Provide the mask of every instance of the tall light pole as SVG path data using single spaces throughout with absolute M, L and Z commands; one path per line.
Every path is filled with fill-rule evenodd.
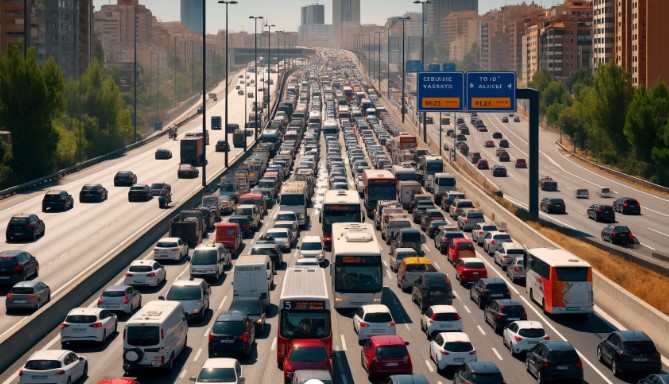
M 134 136 L 134 140 L 135 144 L 138 140 L 137 135 L 137 73 L 138 71 L 137 56 L 137 7 L 136 5 L 134 8 L 134 31 L 133 35 L 134 41 L 134 73 L 133 80 L 134 84 L 133 89 L 133 118 Z
M 387 32 L 387 84 L 387 97 L 390 101 L 390 81 L 389 83 L 390 77 L 390 28 L 386 30 Z
M 283 40 L 283 52 L 280 45 L 281 41 L 278 37 L 277 39 L 277 43 L 279 46 L 278 50 L 278 54 L 279 58 L 277 62 L 277 72 L 280 73 L 280 66 L 279 64 L 283 62 L 284 68 L 284 72 L 285 70 L 285 48 L 286 50 L 285 43 L 285 34 L 284 30 L 279 30 L 275 33 L 280 33 Z
M 381 86 L 380 69 L 381 63 L 380 59 L 381 51 L 381 33 L 383 32 L 373 32 L 377 35 L 378 41 L 377 48 L 378 46 L 378 55 L 377 60 L 378 58 L 377 65 L 377 77 L 379 89 L 380 92 Z
M 202 36 L 202 100 L 202 127 L 203 139 L 202 143 L 203 147 L 203 158 L 204 158 L 202 166 L 202 178 L 201 182 L 203 187 L 206 187 L 206 166 L 207 162 L 206 157 L 206 140 L 208 132 L 207 133 L 206 118 L 206 100 L 207 96 L 206 87 L 207 87 L 206 80 L 206 2 L 203 0 L 202 25 L 203 23 Z
M 424 53 L 425 37 L 425 4 L 431 4 L 430 0 L 415 0 L 413 4 L 421 4 L 422 9 L 421 14 L 421 25 L 422 29 L 421 42 L 421 70 L 424 71 L 425 69 Z M 426 123 L 427 121 L 426 116 L 426 112 L 422 112 L 423 137 L 423 141 L 427 143 L 426 128 Z
M 267 106 L 268 116 L 270 111 L 271 99 L 270 88 L 271 68 L 271 28 L 276 26 L 273 24 L 266 23 L 265 26 L 268 27 L 268 71 L 266 80 L 267 90 L 267 95 L 266 93 L 267 101 Z
M 229 123 L 228 108 L 229 93 L 228 86 L 228 58 L 229 54 L 228 45 L 228 17 L 229 13 L 228 6 L 231 4 L 235 4 L 239 3 L 235 0 L 219 0 L 218 3 L 220 4 L 224 4 L 226 9 L 225 39 L 225 99 L 224 130 L 224 138 L 226 150 L 224 153 L 224 159 L 225 167 L 228 168 L 228 154 L 229 150 L 228 133 L 228 121 Z M 244 136 L 245 134 L 245 127 L 244 129 Z M 243 96 L 246 98 L 246 95 Z
M 406 82 L 405 63 L 405 22 L 411 18 L 406 16 L 404 17 L 400 17 L 397 19 L 402 21 L 402 84 L 401 101 L 402 123 L 405 123 L 406 106 L 405 99 Z
M 257 64 L 257 23 L 258 19 L 263 19 L 263 16 L 250 16 L 249 19 L 254 19 L 254 56 L 255 88 L 254 99 L 255 97 L 254 107 L 255 115 L 254 120 L 255 118 L 255 140 L 258 141 L 258 111 L 257 100 L 258 88 L 257 83 L 258 85 L 258 79 L 257 75 L 258 71 Z

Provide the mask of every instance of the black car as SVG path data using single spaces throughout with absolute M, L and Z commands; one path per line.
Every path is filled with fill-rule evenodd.
M 249 237 L 250 233 L 250 221 L 248 217 L 247 216 L 239 215 L 234 215 L 229 217 L 227 221 L 231 223 L 238 223 L 240 227 L 243 237 L 245 238 Z
M 639 202 L 635 199 L 627 197 L 622 197 L 617 199 L 612 203 L 612 207 L 614 211 L 619 212 L 623 214 L 632 214 L 641 215 L 641 208 Z
M 632 372 L 659 373 L 662 368 L 661 357 L 652 340 L 643 331 L 637 331 L 630 330 L 626 331 L 615 331 L 611 333 L 598 344 L 597 351 L 597 356 L 598 360 L 610 366 L 614 375 L 617 376 L 623 372 Z
M 468 155 L 468 159 L 472 164 L 476 164 L 481 159 L 481 155 L 480 152 L 470 152 Z
M 195 167 L 190 164 L 184 163 L 180 164 L 178 170 L 177 174 L 178 178 L 197 178 L 199 175 L 199 170 Z
M 645 378 L 638 381 L 638 384 L 669 384 L 669 373 L 660 373 L 658 374 L 652 374 Z
M 218 315 L 208 336 L 208 351 L 209 357 L 215 357 L 226 352 L 240 352 L 247 357 L 251 354 L 255 341 L 256 333 L 254 323 L 248 315 L 238 312 L 225 311 Z
M 531 374 L 537 378 L 537 382 L 541 383 L 549 381 L 558 381 L 562 382 L 570 379 L 580 383 L 583 381 L 583 370 L 581 360 L 573 346 L 566 342 L 560 341 L 542 341 L 528 351 L 526 358 L 526 368 Z
M 541 200 L 540 205 L 541 210 L 547 213 L 562 213 L 562 214 L 566 213 L 566 204 L 562 198 L 556 198 L 546 197 Z
M 29 239 L 34 240 L 45 234 L 45 223 L 35 214 L 19 214 L 11 217 L 6 229 L 6 241 L 8 242 L 20 239 Z
M 492 176 L 497 177 L 506 177 L 507 175 L 507 171 L 505 166 L 501 165 L 496 165 L 491 168 L 491 172 Z
M 491 362 L 470 362 L 465 364 L 454 374 L 454 384 L 506 384 L 502 374 L 497 366 Z
M 217 153 L 218 152 L 228 152 L 230 151 L 230 147 L 228 142 L 224 139 L 219 139 L 221 140 L 218 140 L 215 147 Z
M 228 309 L 229 312 L 237 312 L 248 316 L 253 322 L 255 324 L 256 332 L 263 334 L 265 330 L 266 318 L 266 308 L 263 304 L 262 300 L 258 297 L 245 297 L 235 296 L 232 301 Z
M 503 137 L 502 133 L 500 132 L 494 132 L 492 135 L 493 139 L 502 139 Z
M 592 204 L 587 210 L 587 214 L 588 218 L 594 219 L 596 221 L 604 221 L 615 222 L 615 213 L 612 207 L 608 205 L 602 204 Z
M 37 278 L 39 273 L 39 264 L 36 258 L 26 251 L 18 250 L 7 250 L 5 251 L 0 251 L 0 286 L 12 286 L 18 282 L 28 280 L 28 278 Z
M 114 186 L 131 186 L 137 183 L 137 176 L 131 171 L 118 171 L 114 177 Z
M 74 201 L 72 195 L 71 195 L 65 191 L 59 190 L 50 190 L 52 191 L 47 191 L 42 201 L 42 211 L 44 212 L 56 210 L 65 211 L 69 209 L 73 208 Z
M 502 148 L 509 148 L 509 143 L 507 139 L 501 139 L 498 144 L 499 147 Z
M 147 201 L 151 200 L 153 196 L 149 186 L 145 184 L 136 184 L 131 187 L 128 193 L 128 202 L 139 201 Z
M 454 296 L 449 278 L 445 273 L 439 272 L 425 272 L 418 277 L 412 286 L 412 301 L 417 304 L 422 312 L 429 307 L 433 305 L 452 305 Z
M 172 153 L 170 150 L 163 148 L 157 148 L 155 152 L 155 158 L 156 160 L 167 159 L 171 159 L 172 157 Z
M 510 291 L 504 280 L 497 278 L 485 278 L 478 280 L 470 289 L 470 299 L 478 304 L 479 308 L 482 309 L 492 301 L 498 299 L 510 299 Z
M 108 192 L 106 188 L 100 184 L 85 184 L 82 188 L 79 194 L 79 202 L 85 202 L 94 201 L 101 202 L 108 199 Z
M 523 320 L 527 320 L 527 315 L 523 305 L 518 300 L 502 299 L 491 301 L 484 311 L 484 320 L 492 326 L 496 333 L 499 333 L 506 326 L 507 326 L 514 321 Z
M 496 155 L 497 155 L 499 161 L 502 162 L 510 162 L 510 156 L 508 152 L 503 150 L 504 151 L 497 151 Z
M 276 270 L 283 262 L 283 254 L 274 240 L 260 240 L 255 244 L 254 244 L 250 251 L 250 255 L 265 255 L 269 256 Z
M 634 237 L 629 227 L 621 225 L 608 225 L 602 229 L 601 236 L 602 241 L 607 241 L 613 244 L 623 244 L 628 245 L 634 243 Z

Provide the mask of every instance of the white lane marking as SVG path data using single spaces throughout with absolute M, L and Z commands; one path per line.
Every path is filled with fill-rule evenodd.
M 384 260 L 383 259 L 383 263 L 385 267 L 388 267 L 388 263 Z
M 274 337 L 271 345 L 271 350 L 274 351 L 276 347 L 277 341 L 277 337 Z
M 390 269 L 386 269 L 386 271 L 388 275 L 388 277 L 392 279 L 392 276 L 389 270 Z
M 669 234 L 659 231 L 650 227 L 648 227 L 646 228 L 652 231 L 662 235 L 666 237 L 669 237 Z
M 502 361 L 503 359 L 501 355 L 499 353 L 495 348 L 492 348 L 493 353 L 494 353 L 499 360 Z
M 427 365 L 429 371 L 432 373 L 435 371 L 430 361 L 429 360 L 425 360 L 425 364 Z
M 486 334 L 485 332 L 480 325 L 477 325 L 477 327 L 481 334 L 485 336 Z
M 585 361 L 605 382 L 609 384 L 613 384 L 606 376 L 585 357 L 579 350 L 576 350 L 582 361 Z
M 467 313 L 471 314 L 471 312 L 469 308 L 465 305 L 463 305 L 464 308 Z
M 184 379 L 186 375 L 186 371 L 187 370 L 183 369 L 179 377 L 181 378 L 179 379 Z
M 436 269 L 440 271 L 441 269 L 441 267 L 437 264 L 439 263 L 435 263 L 432 265 L 434 265 Z
M 217 312 L 219 312 L 222 308 L 227 299 L 228 296 L 226 294 L 223 299 L 219 305 L 217 309 Z
M 342 343 L 342 350 L 345 351 L 347 350 L 347 348 L 345 340 L 344 335 L 340 335 Z
M 453 293 L 456 299 L 460 299 L 459 294 L 458 296 L 457 292 L 453 291 Z
M 582 210 L 577 210 L 577 213 L 578 211 L 581 215 L 585 215 L 585 212 L 581 211 Z
M 654 251 L 656 250 L 656 249 L 647 245 L 643 243 L 641 243 L 639 244 Z
M 193 359 L 194 362 L 198 361 L 199 358 L 202 352 L 202 348 L 199 348 L 196 353 Z

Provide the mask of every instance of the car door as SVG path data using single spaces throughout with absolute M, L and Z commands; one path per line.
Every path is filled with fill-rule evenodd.
M 480 280 L 472 287 L 473 297 L 478 300 L 480 295 L 480 293 L 483 288 L 483 281 Z
M 162 265 L 156 262 L 154 262 L 153 267 L 154 271 L 156 271 L 160 281 L 166 280 L 166 271 Z
M 364 318 L 364 311 L 362 307 L 356 311 L 353 320 L 354 324 L 354 328 L 358 333 L 360 328 L 359 326 L 360 320 Z
M 126 289 L 126 293 L 130 299 L 132 309 L 133 308 L 137 308 L 140 306 L 141 300 L 141 293 L 132 287 L 129 287 Z
M 496 316 L 499 312 L 499 303 L 495 301 L 492 301 L 486 308 L 484 312 L 485 314 L 486 320 L 492 324 L 494 324 L 496 319 Z
M 35 289 L 36 294 L 39 296 L 40 300 L 41 303 L 45 303 L 49 296 L 49 288 L 43 283 L 41 282 L 36 284 Z
M 421 274 L 415 281 L 413 284 L 412 289 L 412 298 L 417 301 L 422 301 L 423 276 Z
M 437 335 L 430 344 L 431 348 L 431 354 L 436 357 L 438 357 L 440 353 L 440 347 L 444 344 L 444 340 L 441 334 L 437 334 Z
M 527 365 L 528 369 L 536 374 L 539 369 L 538 365 L 542 355 L 544 347 L 541 343 L 528 351 L 526 359 L 527 359 Z
M 65 370 L 72 373 L 73 382 L 77 380 L 83 376 L 84 370 L 85 362 L 80 360 L 78 356 L 74 353 L 70 352 L 65 357 L 64 361 L 66 368 Z
M 620 343 L 620 339 L 616 333 L 611 333 L 607 338 L 603 344 L 602 353 L 605 361 L 611 362 L 618 348 Z
M 116 326 L 116 316 L 112 313 L 106 310 L 102 310 L 100 314 L 100 320 L 104 322 L 106 331 L 107 331 L 107 335 L 108 335 L 112 334 L 115 330 Z

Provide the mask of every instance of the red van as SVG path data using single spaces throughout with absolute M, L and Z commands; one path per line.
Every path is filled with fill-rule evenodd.
M 267 212 L 266 205 L 262 193 L 245 193 L 239 197 L 238 203 L 239 205 L 250 204 L 257 206 L 262 219 Z
M 239 223 L 224 222 L 216 223 L 215 242 L 222 244 L 230 250 L 232 256 L 236 255 L 241 246 L 243 237 Z

